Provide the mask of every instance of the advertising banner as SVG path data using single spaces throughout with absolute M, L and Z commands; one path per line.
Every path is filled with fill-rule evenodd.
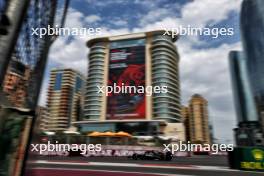
M 235 169 L 247 170 L 254 171 L 260 171 L 264 172 L 264 148 L 262 147 L 237 147 L 233 149 L 235 150 L 231 152 L 230 152 L 228 158 L 229 156 L 229 162 L 230 168 Z
M 132 92 L 131 94 L 132 89 L 135 89 L 139 86 L 145 86 L 145 39 L 135 39 L 133 40 L 127 40 L 112 42 L 110 47 L 109 70 L 109 75 L 108 86 L 113 87 L 117 85 L 118 89 L 123 88 L 129 88 L 127 89 L 119 90 L 114 93 L 109 93 L 107 100 L 107 119 L 145 119 L 145 93 L 143 92 L 138 93 Z M 119 91 L 119 93 L 115 93 Z

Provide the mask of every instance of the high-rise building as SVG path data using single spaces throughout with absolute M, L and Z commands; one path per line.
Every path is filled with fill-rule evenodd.
M 246 59 L 244 53 L 240 51 L 231 51 L 229 54 L 229 62 L 232 81 L 233 93 L 235 102 L 235 106 L 237 115 L 238 124 L 248 122 L 253 122 L 253 123 L 258 121 L 258 118 L 255 103 L 253 97 L 251 88 L 248 77 L 248 72 L 246 63 Z
M 200 95 L 198 94 L 194 94 L 189 102 L 188 112 L 185 118 L 186 118 L 188 122 L 187 126 L 189 126 L 186 128 L 190 130 L 186 133 L 188 133 L 190 138 L 189 140 L 194 143 L 205 143 L 210 144 L 211 142 L 210 132 L 209 127 L 208 107 L 208 103 L 206 99 Z
M 82 106 L 82 103 L 84 79 L 82 75 L 76 71 L 69 69 L 55 69 L 51 71 L 50 78 L 47 101 L 48 114 L 48 118 L 45 122 L 44 127 L 47 131 L 64 131 L 71 127 L 71 123 L 77 121 L 81 115 L 80 112 L 80 106 Z
M 36 117 L 37 115 L 36 121 L 34 127 L 34 134 L 35 134 L 39 133 L 38 134 L 42 132 L 47 131 L 46 126 L 47 128 L 48 119 L 49 115 L 48 114 L 48 109 L 46 107 L 38 106 L 36 109 Z
M 264 52 L 264 0 L 244 0 L 242 4 L 241 15 L 241 27 L 242 41 L 246 58 L 246 63 L 248 70 L 249 75 L 249 79 L 252 89 L 253 95 L 255 102 L 259 119 L 262 124 L 262 128 L 264 132 L 264 68 L 264 56 L 263 58 Z
M 174 42 L 177 40 L 177 36 L 173 37 L 169 35 L 163 35 L 165 31 L 151 31 L 153 32 L 139 33 L 92 39 L 87 44 L 90 49 L 89 58 L 89 67 L 84 108 L 84 120 L 87 122 L 96 123 L 93 121 L 100 121 L 105 124 L 98 125 L 104 130 L 114 131 L 118 129 L 122 129 L 127 130 L 131 128 L 132 133 L 142 134 L 159 133 L 163 126 L 166 126 L 165 132 L 170 132 L 172 136 L 174 131 L 181 131 L 179 125 L 183 128 L 181 114 L 179 72 L 178 68 L 179 60 L 179 56 Z M 98 92 L 98 86 L 104 87 L 111 86 L 118 86 L 122 87 L 129 86 L 142 86 L 146 89 L 157 87 L 167 87 L 167 93 L 154 93 L 149 97 L 146 92 L 142 93 L 118 93 L 106 94 L 102 92 Z M 125 128 L 129 123 L 133 123 L 130 128 Z M 120 127 L 119 123 L 124 123 L 124 129 Z M 151 128 L 146 130 L 143 126 Z M 90 127 L 90 129 L 99 129 Z

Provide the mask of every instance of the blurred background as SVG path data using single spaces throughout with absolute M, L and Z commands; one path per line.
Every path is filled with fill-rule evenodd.
M 193 175 L 223 174 L 250 175 L 258 173 L 239 170 L 264 171 L 264 74 L 263 70 L 264 62 L 263 56 L 264 48 L 264 3 L 260 0 L 220 0 L 216 2 L 205 0 L 157 0 L 153 1 L 101 0 L 0 0 L 0 135 L 0 175 L 89 175 L 126 174 L 137 175 L 170 174 Z M 37 152 L 32 152 L 29 144 L 38 144 L 57 143 L 64 144 L 102 144 L 102 152 L 88 152 L 84 155 L 74 151 L 46 152 L 41 155 Z M 144 93 L 119 93 L 107 95 L 98 92 L 98 86 L 112 86 L 116 85 L 139 86 L 168 86 L 168 92 L 148 96 Z M 220 35 L 216 38 L 209 35 L 164 35 L 165 30 L 180 27 L 231 29 L 234 35 Z M 172 161 L 157 161 L 158 151 L 162 153 L 165 145 L 189 142 L 202 145 L 194 151 L 176 152 Z M 234 144 L 234 152 L 203 152 L 204 144 Z M 68 35 L 55 34 L 40 36 L 33 33 L 34 29 L 49 29 L 68 30 Z M 155 151 L 150 160 L 132 160 L 133 154 L 144 155 L 146 151 Z

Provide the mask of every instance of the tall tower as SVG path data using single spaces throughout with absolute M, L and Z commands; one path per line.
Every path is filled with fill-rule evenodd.
M 237 116 L 238 123 L 251 122 L 257 122 L 258 120 L 255 103 L 253 97 L 251 88 L 248 77 L 248 72 L 246 64 L 246 60 L 245 56 L 243 52 L 235 51 L 231 51 L 229 54 L 229 58 L 230 70 L 231 74 L 233 91 L 234 97 Z
M 82 95 L 82 87 L 84 83 L 84 79 L 81 74 L 71 69 L 56 69 L 51 71 L 50 80 L 47 103 L 48 113 L 49 114 L 45 129 L 49 131 L 62 131 L 66 130 L 70 127 L 72 122 L 78 121 L 80 116 L 79 111 L 82 100 L 81 101 Z
M 163 35 L 165 31 L 153 31 L 151 32 L 130 34 L 118 36 L 113 36 L 109 37 L 92 39 L 87 44 L 90 49 L 89 58 L 89 68 L 87 81 L 84 111 L 86 120 L 99 120 L 103 121 L 108 120 L 163 120 L 174 123 L 182 120 L 181 116 L 179 75 L 178 70 L 179 56 L 174 42 L 178 39 L 168 35 Z M 146 94 L 116 94 L 107 96 L 103 92 L 98 93 L 98 86 L 112 86 L 116 84 L 121 86 L 123 82 L 124 85 L 151 87 L 160 86 L 167 86 L 169 92 L 165 93 L 154 94 L 151 96 L 146 96 Z
M 257 110 L 259 118 L 259 120 L 262 124 L 262 131 L 264 131 L 264 68 L 264 27 L 264 0 L 244 0 L 242 4 L 241 17 L 241 29 L 242 39 L 246 57 L 246 64 L 248 68 L 249 74 L 249 81 L 250 81 Z
M 211 143 L 210 136 L 209 126 L 208 117 L 208 104 L 207 100 L 200 95 L 198 94 L 194 94 L 189 102 L 188 115 L 189 127 L 190 141 L 193 142 L 200 143 L 198 142 L 210 144 Z

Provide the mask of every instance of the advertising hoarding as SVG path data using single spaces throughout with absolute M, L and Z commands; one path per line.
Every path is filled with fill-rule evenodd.
M 136 87 L 141 86 L 145 86 L 145 39 L 135 39 L 131 40 L 124 40 L 111 42 L 110 46 L 109 67 L 109 73 L 108 86 L 112 86 L 116 85 L 120 87 L 129 86 L 134 86 Z M 145 93 L 135 93 L 127 92 L 125 93 L 121 92 L 119 93 L 112 93 L 108 94 L 107 103 L 107 119 L 145 119 Z
M 228 159 L 229 157 L 229 164 L 230 168 L 235 169 L 245 170 L 254 171 L 260 171 L 264 172 L 264 148 L 262 147 L 235 147 L 234 150 L 235 151 L 229 152 Z

